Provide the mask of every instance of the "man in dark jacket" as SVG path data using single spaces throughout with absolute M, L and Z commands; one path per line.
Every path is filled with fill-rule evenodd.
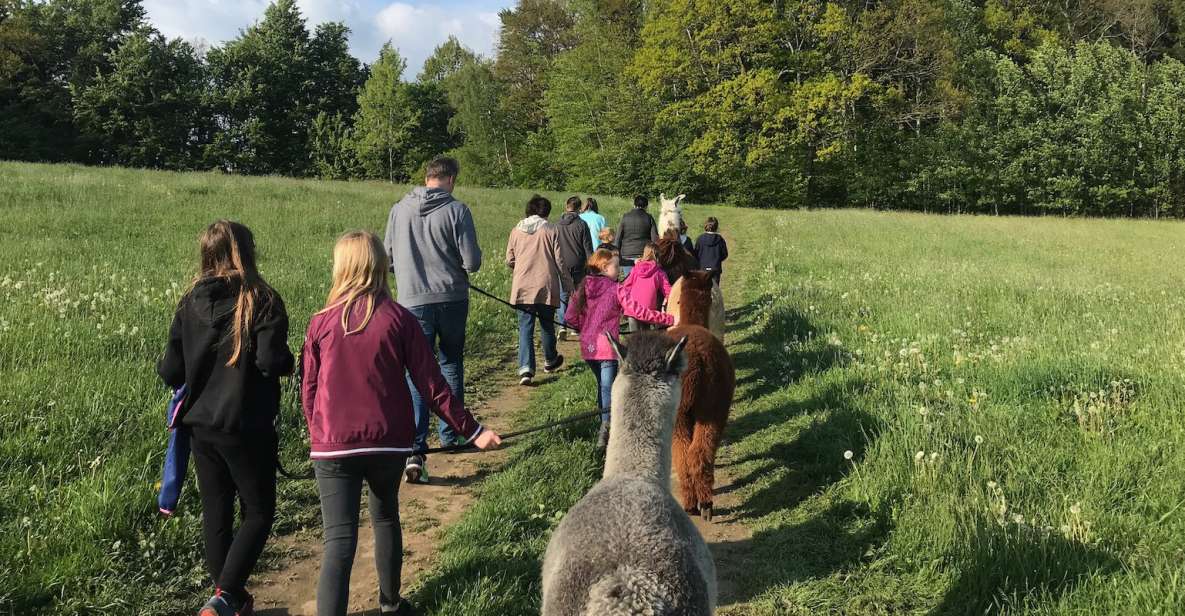
M 718 232 L 719 221 L 714 217 L 709 217 L 704 226 L 705 232 L 696 241 L 695 250 L 696 256 L 702 268 L 709 271 L 716 283 L 720 284 L 723 263 L 728 257 L 727 245 L 723 237 Z
M 467 206 L 453 197 L 452 193 L 459 171 L 459 164 L 453 158 L 439 157 L 428 163 L 425 187 L 415 188 L 391 209 L 384 243 L 389 256 L 397 287 L 397 301 L 416 317 L 434 352 L 439 348 L 438 358 L 441 370 L 455 398 L 464 404 L 464 371 L 463 360 L 469 301 L 469 276 L 480 270 L 482 257 L 471 212 Z M 425 449 L 430 416 L 421 394 L 409 379 L 417 430 L 416 449 Z M 414 454 L 408 458 L 406 477 L 428 483 L 426 459 Z M 438 426 L 442 445 L 452 445 L 463 441 L 443 421 Z
M 648 198 L 642 195 L 634 197 L 634 208 L 623 216 L 617 231 L 617 238 L 621 251 L 621 268 L 623 276 L 627 276 L 633 265 L 633 261 L 641 256 L 645 247 L 649 243 L 658 241 L 659 237 L 655 220 L 646 210 L 648 206 Z
M 559 243 L 563 268 L 568 271 L 572 279 L 573 290 L 579 285 L 586 272 L 586 264 L 593 251 L 590 232 L 587 224 L 578 214 L 582 203 L 579 197 L 573 196 L 566 201 L 564 214 L 557 224 L 557 238 Z M 562 326 L 564 324 L 562 315 L 566 314 L 567 306 L 571 292 L 561 289 L 560 298 L 561 303 L 558 314 Z M 566 327 L 559 332 L 560 340 L 566 339 L 567 333 Z

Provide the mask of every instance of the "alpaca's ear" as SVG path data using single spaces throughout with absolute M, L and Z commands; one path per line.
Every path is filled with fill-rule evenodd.
M 686 361 L 683 354 L 683 350 L 687 342 L 688 338 L 684 335 L 668 353 L 666 357 L 666 367 L 668 372 L 676 374 L 681 374 L 686 368 Z
M 628 350 L 616 340 L 612 336 L 608 331 L 604 333 L 620 363 L 624 364 L 625 358 Z
M 685 199 L 686 195 L 684 194 L 679 194 L 675 199 L 675 201 L 676 205 L 680 205 L 683 200 Z
M 665 193 L 660 193 L 660 203 L 666 202 L 667 200 L 665 196 Z

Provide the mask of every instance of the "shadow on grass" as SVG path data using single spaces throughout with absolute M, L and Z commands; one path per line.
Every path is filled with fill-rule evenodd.
M 1069 540 L 1058 534 L 1028 527 L 1005 526 L 990 523 L 979 525 L 972 542 L 973 551 L 968 557 L 956 560 L 951 566 L 960 573 L 930 616 L 954 616 L 1021 611 L 1034 602 L 1049 604 L 1073 590 L 1090 576 L 1114 572 L 1120 568 L 1119 561 L 1103 550 Z
M 758 329 L 747 329 L 746 335 L 734 343 L 742 349 L 732 355 L 738 374 L 736 400 L 741 401 L 754 401 L 784 388 L 809 374 L 819 374 L 846 363 L 849 359 L 842 348 L 827 344 L 818 339 L 818 333 L 810 320 L 796 310 L 784 307 L 775 308 L 764 324 Z M 762 300 L 753 303 L 758 305 Z
M 822 578 L 853 567 L 885 541 L 891 528 L 887 515 L 872 512 L 864 504 L 843 500 L 831 504 L 802 522 L 774 524 L 756 531 L 751 538 L 739 541 L 715 543 L 711 546 L 719 566 L 744 566 L 747 574 L 739 577 L 729 596 L 721 598 L 729 604 L 750 601 L 770 589 L 807 580 Z
M 733 426 L 736 434 L 744 435 L 786 421 L 803 414 L 814 413 L 819 415 L 810 425 L 798 431 L 793 440 L 777 443 L 762 452 L 749 454 L 734 461 L 734 465 L 750 467 L 753 462 L 759 463 L 733 479 L 733 489 L 743 488 L 752 484 L 762 484 L 739 505 L 737 513 L 739 520 L 760 518 L 774 512 L 790 509 L 843 478 L 853 463 L 844 459 L 844 451 L 851 450 L 856 461 L 862 458 L 864 450 L 880 431 L 879 423 L 868 413 L 852 405 L 846 393 L 853 386 L 848 383 L 830 386 L 819 395 L 806 400 L 747 415 L 738 419 Z

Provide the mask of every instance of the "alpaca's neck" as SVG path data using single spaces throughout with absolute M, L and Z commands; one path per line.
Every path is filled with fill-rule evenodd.
M 619 421 L 616 413 L 611 423 L 610 435 L 603 478 L 618 477 L 634 477 L 652 480 L 664 485 L 669 481 L 671 470 L 671 427 L 656 425 L 648 425 L 643 428 L 623 419 Z
M 680 302 L 680 316 L 679 323 L 682 325 L 696 325 L 704 327 L 708 327 L 709 323 L 711 300 L 707 302 L 698 301 L 699 297 L 684 292 Z

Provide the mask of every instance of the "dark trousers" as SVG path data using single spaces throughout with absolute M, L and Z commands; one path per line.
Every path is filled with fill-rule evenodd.
M 459 402 L 464 403 L 464 348 L 469 302 L 464 300 L 415 306 L 407 308 L 417 319 L 437 358 L 442 373 L 453 395 Z M 426 449 L 430 422 L 430 413 L 422 397 L 409 377 L 408 386 L 411 393 L 416 426 L 415 445 L 417 449 Z M 438 430 L 442 445 L 448 445 L 463 442 L 445 422 L 438 420 Z
M 217 587 L 237 598 L 244 597 L 247 582 L 262 552 L 274 520 L 276 497 L 276 471 L 277 441 L 275 435 L 265 435 L 253 441 L 247 440 L 237 445 L 192 438 L 192 448 L 203 512 L 202 525 L 205 544 L 205 559 L 207 570 Z M 240 505 L 240 524 L 236 533 L 233 528 L 236 495 Z
M 398 507 L 398 490 L 405 461 L 405 456 L 385 454 L 317 460 L 313 462 L 320 497 L 323 521 L 324 549 L 317 591 L 318 616 L 343 616 L 347 613 L 350 576 L 358 540 L 358 528 L 362 483 L 366 482 L 369 488 L 369 508 L 375 543 L 375 558 L 379 581 L 379 600 L 381 609 L 394 610 L 400 603 L 400 579 L 402 559 L 402 539 Z

